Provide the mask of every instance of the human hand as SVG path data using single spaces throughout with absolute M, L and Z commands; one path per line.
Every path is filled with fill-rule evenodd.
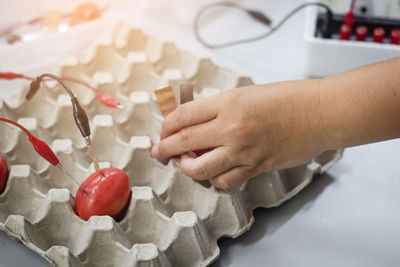
M 227 190 L 237 186 L 247 179 L 266 171 L 282 169 L 296 166 L 307 161 L 324 150 L 323 127 L 319 115 L 319 92 L 313 88 L 318 87 L 318 80 L 284 82 L 233 89 L 208 98 L 201 99 L 181 105 L 170 114 L 161 125 L 160 134 L 163 138 L 161 142 L 153 146 L 152 152 L 153 156 L 159 159 L 167 158 L 176 155 L 181 155 L 180 167 L 186 175 L 198 180 L 208 180 L 217 188 Z M 189 152 L 207 148 L 214 148 L 208 152 L 196 158 L 191 157 Z

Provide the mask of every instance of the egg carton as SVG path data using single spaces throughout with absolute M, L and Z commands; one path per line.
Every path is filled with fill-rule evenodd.
M 10 167 L 9 179 L 5 190 L 0 196 L 0 229 L 22 242 L 55 266 L 207 266 L 219 256 L 217 240 L 223 236 L 236 237 L 249 229 L 254 220 L 252 212 L 256 207 L 275 207 L 294 196 L 311 181 L 314 175 L 325 171 L 340 159 L 343 151 L 331 151 L 325 152 L 306 164 L 290 169 L 263 173 L 230 192 L 219 191 L 207 183 L 200 183 L 186 176 L 180 169 L 177 160 L 173 159 L 166 164 L 162 164 L 151 156 L 150 150 L 152 143 L 160 140 L 157 131 L 163 121 L 153 90 L 170 84 L 178 97 L 180 83 L 192 83 L 195 88 L 195 98 L 205 97 L 233 88 L 252 84 L 250 77 L 216 66 L 209 58 L 202 58 L 180 50 L 173 44 L 148 37 L 139 30 L 122 23 L 116 29 L 112 37 L 98 42 L 80 57 L 70 57 L 60 65 L 59 74 L 84 80 L 97 87 L 100 91 L 118 97 L 125 110 L 111 109 L 100 104 L 96 99 L 94 93 L 79 85 L 71 84 L 72 91 L 78 96 L 90 119 L 94 151 L 101 163 L 101 167 L 111 166 L 122 169 L 128 174 L 132 188 L 132 195 L 125 216 L 119 222 L 108 216 L 93 216 L 86 222 L 74 213 L 74 196 L 78 188 L 66 174 L 36 155 L 23 133 L 13 126 L 2 125 L 0 129 L 0 151 L 8 160 Z M 5 101 L 0 99 L 0 115 L 16 120 L 38 137 L 48 142 L 66 168 L 80 183 L 95 170 L 86 150 L 84 141 L 74 123 L 70 98 L 57 83 L 49 81 L 43 84 L 35 97 L 27 102 L 24 97 L 27 86 L 14 97 Z

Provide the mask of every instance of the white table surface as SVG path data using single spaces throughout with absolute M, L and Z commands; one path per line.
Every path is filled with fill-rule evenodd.
M 312 183 L 294 198 L 281 206 L 273 209 L 258 209 L 254 212 L 255 222 L 251 229 L 236 239 L 224 238 L 218 242 L 221 250 L 221 256 L 212 266 L 343 266 L 399 266 L 400 258 L 400 166 L 399 162 L 400 148 L 400 139 L 347 149 L 342 160 L 327 173 L 314 179 Z M 223 50 L 208 50 L 195 41 L 191 28 L 190 19 L 193 13 L 204 1 L 183 1 L 174 0 L 164 9 L 180 5 L 180 15 L 176 16 L 167 10 L 160 14 L 156 9 L 139 18 L 132 19 L 133 23 L 139 25 L 154 37 L 172 40 L 180 47 L 195 53 L 210 56 L 217 64 L 249 74 L 257 84 L 283 80 L 304 78 L 301 73 L 301 60 L 303 43 L 302 34 L 304 13 L 299 14 L 289 21 L 283 28 L 268 39 L 254 43 Z M 231 38 L 250 35 L 264 31 L 263 27 L 254 25 L 247 17 L 236 11 L 228 11 L 212 21 L 214 28 L 207 27 L 204 32 L 210 38 Z M 48 266 L 45 260 L 0 232 L 0 266 Z M 247 5 L 264 11 L 274 19 L 279 19 L 293 7 L 304 1 L 298 0 L 254 0 L 242 2 Z M 6 69 L 7 63 L 0 60 L 0 69 Z M 0 97 L 11 94 L 0 90 Z M 164 0 L 152 0 L 161 5 Z

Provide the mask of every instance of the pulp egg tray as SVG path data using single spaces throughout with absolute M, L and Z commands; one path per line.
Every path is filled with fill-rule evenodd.
M 83 80 L 97 87 L 99 91 L 117 97 L 126 108 L 122 110 L 108 108 L 98 102 L 93 92 L 80 85 L 69 84 L 88 114 L 92 130 L 92 142 L 95 154 L 101 162 L 101 167 L 114 167 L 123 169 L 128 175 L 132 186 L 132 196 L 125 216 L 118 222 L 108 216 L 93 216 L 86 222 L 74 213 L 74 197 L 78 187 L 67 175 L 38 156 L 22 132 L 17 128 L 3 124 L 0 128 L 0 151 L 8 160 L 10 167 L 9 179 L 5 190 L 0 196 L 0 229 L 22 242 L 55 266 L 207 266 L 219 256 L 217 241 L 222 236 L 236 237 L 249 229 L 253 222 L 252 210 L 258 207 L 276 207 L 296 194 L 312 180 L 313 175 L 324 172 L 341 158 L 342 151 L 327 151 L 308 163 L 292 169 L 263 173 L 231 192 L 219 191 L 208 184 L 200 183 L 184 175 L 174 158 L 164 165 L 150 155 L 151 144 L 159 139 L 157 131 L 163 120 L 153 90 L 170 84 L 178 97 L 180 83 L 192 83 L 195 88 L 195 98 L 206 97 L 228 89 L 253 84 L 250 78 L 215 65 L 210 59 L 199 57 L 178 49 L 171 43 L 158 41 L 145 35 L 139 30 L 122 23 L 116 29 L 112 38 L 100 40 L 83 55 L 69 58 L 61 64 L 58 74 Z M 49 81 L 44 83 L 32 100 L 26 101 L 24 97 L 28 85 L 14 97 L 6 101 L 0 99 L 0 116 L 16 120 L 38 137 L 49 143 L 65 168 L 81 183 L 94 169 L 86 150 L 85 143 L 73 121 L 71 99 L 57 83 Z

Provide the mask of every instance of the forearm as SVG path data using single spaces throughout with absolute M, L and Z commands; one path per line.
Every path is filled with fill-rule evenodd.
M 325 144 L 327 149 L 335 149 L 375 142 L 400 137 L 400 58 L 394 59 L 354 69 L 335 76 L 319 80 L 319 84 L 317 90 L 322 129 L 321 133 L 325 134 Z
M 200 99 L 181 105 L 170 114 L 162 124 L 161 133 L 164 138 L 160 143 L 153 146 L 152 152 L 153 156 L 160 159 L 182 154 L 180 165 L 185 174 L 199 180 L 209 180 L 216 188 L 229 189 L 262 172 L 290 168 L 306 162 L 323 151 L 400 137 L 400 58 L 360 68 L 333 77 L 321 79 L 283 82 L 234 89 L 211 97 Z M 204 154 L 194 158 L 190 157 L 188 152 L 209 148 L 214 148 Z

